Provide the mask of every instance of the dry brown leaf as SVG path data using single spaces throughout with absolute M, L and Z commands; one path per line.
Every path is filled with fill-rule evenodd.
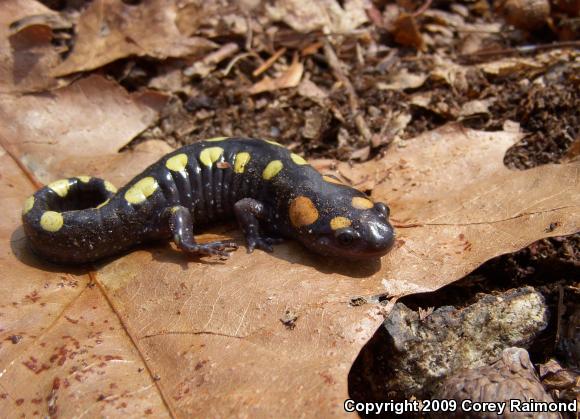
M 147 0 L 135 4 L 114 0 L 94 0 L 81 14 L 76 26 L 76 37 L 73 50 L 66 60 L 52 71 L 53 76 L 61 76 L 76 72 L 85 71 L 97 68 L 118 59 L 132 55 L 149 56 L 161 59 L 202 54 L 214 48 L 215 44 L 203 38 L 189 37 L 181 33 L 176 23 L 182 5 L 177 0 Z
M 489 108 L 497 100 L 494 96 L 490 98 L 481 100 L 472 100 L 465 103 L 461 106 L 459 113 L 460 120 L 477 115 L 490 115 Z
M 58 53 L 51 43 L 52 33 L 49 26 L 38 24 L 24 28 L 15 34 L 11 34 L 10 25 L 14 22 L 29 15 L 36 15 L 59 16 L 38 2 L 30 0 L 4 0 L 0 4 L 0 93 L 13 92 L 23 92 L 39 90 L 55 86 L 57 82 L 48 75 L 49 70 L 57 65 L 61 61 Z
M 371 145 L 376 148 L 383 144 L 389 143 L 399 138 L 404 132 L 407 126 L 412 119 L 412 115 L 404 111 L 399 112 L 388 112 L 385 118 L 385 124 L 378 135 L 374 135 L 371 141 Z
M 416 21 L 415 16 L 406 13 L 402 13 L 393 24 L 393 34 L 396 42 L 401 45 L 413 47 L 419 50 L 425 50 L 425 42 Z
M 435 8 L 429 8 L 423 12 L 422 16 L 431 20 L 432 21 L 450 28 L 462 28 L 465 24 L 465 20 L 460 14 L 449 12 Z
M 504 58 L 494 61 L 483 63 L 476 66 L 486 73 L 492 75 L 506 76 L 513 73 L 528 72 L 533 73 L 545 69 L 558 63 L 571 63 L 578 55 L 576 52 L 564 50 L 557 50 L 541 54 L 537 54 L 534 58 L 516 57 L 510 57 Z
M 424 74 L 418 74 L 410 73 L 406 68 L 402 68 L 398 73 L 394 74 L 391 78 L 391 82 L 387 83 L 379 82 L 376 87 L 383 90 L 401 90 L 420 87 L 426 80 L 428 76 Z
M 272 5 L 266 4 L 266 10 L 271 19 L 283 21 L 297 31 L 306 33 L 318 30 L 322 30 L 326 33 L 343 33 L 352 31 L 362 24 L 368 21 L 365 9 L 367 5 L 365 0 L 348 0 L 340 2 L 336 0 L 321 0 L 314 2 L 306 0 L 275 0 Z
M 355 170 L 344 164 L 339 164 L 338 171 L 358 187 L 373 189 L 373 198 L 390 202 L 393 220 L 398 226 L 398 250 L 384 257 L 385 291 L 393 294 L 406 293 L 424 288 L 430 290 L 447 283 L 450 276 L 461 277 L 488 259 L 503 253 L 514 251 L 544 236 L 564 235 L 578 231 L 580 227 L 578 170 L 579 164 L 547 165 L 525 171 L 510 171 L 503 164 L 504 152 L 524 135 L 512 132 L 478 132 L 450 125 L 405 142 L 405 146 L 387 155 L 379 162 L 365 163 Z M 550 225 L 559 226 L 551 232 Z M 400 264 L 407 266 L 401 270 Z
M 368 303 L 363 305 L 349 304 L 354 296 L 399 295 L 432 290 L 457 279 L 495 255 L 516 250 L 539 238 L 576 232 L 579 228 L 578 164 L 544 166 L 524 172 L 511 172 L 503 166 L 504 151 L 522 136 L 518 134 L 477 132 L 450 126 L 407 142 L 405 147 L 394 147 L 384 159 L 357 166 L 339 165 L 340 172 L 360 185 L 371 180 L 375 185 L 373 196 L 389 201 L 398 229 L 397 247 L 379 263 L 355 264 L 329 260 L 310 254 L 294 242 L 279 246 L 272 255 L 257 251 L 250 255 L 240 249 L 227 262 L 191 260 L 168 245 L 152 245 L 101 264 L 95 275 L 98 288 L 79 287 L 63 297 L 54 293 L 51 318 L 66 319 L 73 297 L 81 304 L 93 291 L 102 316 L 118 316 L 126 334 L 117 338 L 125 360 L 139 353 L 148 369 L 125 383 L 149 390 L 152 376 L 163 400 L 144 393 L 147 402 L 135 401 L 134 412 L 140 406 L 168 412 L 176 416 L 261 416 L 343 415 L 342 403 L 347 396 L 347 377 L 352 361 L 383 320 L 383 306 Z M 32 399 L 52 400 L 62 410 L 65 400 L 52 397 L 52 386 L 29 388 L 18 385 L 30 375 L 28 367 L 0 376 L 0 383 L 11 408 L 19 399 L 22 412 L 48 414 L 49 404 L 33 405 Z M 27 269 L 18 278 L 40 276 L 51 288 L 68 269 L 56 266 L 49 270 L 25 251 L 23 240 L 14 240 L 12 252 L 5 252 L 6 271 Z M 21 226 L 13 207 L 30 193 L 33 187 L 20 186 L 24 175 L 12 166 L 7 171 L 18 176 L 0 177 L 1 186 L 11 191 L 10 216 L 2 221 L 3 244 Z M 3 327 L 2 338 L 25 333 L 37 334 L 45 318 L 25 317 L 36 309 L 33 302 L 11 307 L 13 317 L 23 322 L 19 328 Z M 61 153 L 61 168 L 51 167 L 56 175 L 87 169 L 89 156 L 75 161 L 75 153 L 57 142 L 54 151 Z M 73 137 L 112 120 L 111 114 L 95 112 L 99 106 L 87 104 L 84 110 L 95 119 L 67 125 Z M 19 368 L 18 356 L 36 348 L 24 338 L 17 345 L 19 352 L 4 352 L 11 342 L 0 347 L 1 368 Z M 133 164 L 110 165 L 102 176 L 128 179 L 142 167 L 142 159 L 135 153 Z M 78 398 L 70 409 L 92 412 L 100 407 L 94 398 Z M 20 149 L 27 139 L 3 138 L 20 158 L 26 154 Z M 26 165 L 34 168 L 45 156 L 28 149 Z M 36 359 L 48 359 L 55 349 L 49 345 L 34 350 Z M 89 390 L 107 395 L 107 380 Z M 44 97 L 55 106 L 70 96 Z M 4 308 L 15 298 L 9 292 L 0 297 Z M 24 288 L 23 296 L 34 288 L 28 281 L 19 281 Z M 62 367 L 67 372 L 75 361 L 65 357 Z M 47 105 L 39 98 L 31 105 L 41 109 Z M 93 153 L 96 162 L 111 150 Z M 134 344 L 133 351 L 123 349 L 129 340 Z M 293 329 L 279 320 L 291 318 Z M 32 138 L 42 138 L 42 131 L 36 131 Z
M 156 93 L 148 92 L 129 95 L 120 85 L 99 76 L 92 76 L 50 93 L 22 96 L 0 95 L 0 121 L 11 121 L 0 125 L 0 138 L 4 139 L 3 145 L 11 151 L 17 148 L 19 158 L 26 164 L 39 180 L 48 182 L 55 173 L 49 168 L 68 155 L 78 158 L 115 153 L 156 120 L 158 112 L 166 100 L 165 96 Z
M 429 110 L 429 106 L 432 100 L 433 92 L 431 91 L 428 91 L 424 92 L 418 92 L 410 96 L 410 97 L 409 103 L 414 106 L 421 107 Z
M 504 131 L 517 133 L 521 133 L 522 131 L 521 127 L 519 123 L 508 119 L 506 119 L 502 125 L 502 128 Z
M 468 66 L 459 65 L 448 59 L 434 54 L 434 68 L 429 76 L 435 80 L 442 80 L 455 89 L 461 92 L 466 91 L 468 87 L 467 76 Z
M 261 80 L 253 85 L 248 90 L 248 94 L 255 94 L 287 88 L 295 87 L 299 85 L 301 79 L 304 71 L 304 65 L 295 56 L 292 63 L 285 72 L 275 79 L 266 76 Z
M 2 263 L 0 279 L 6 291 L 0 298 L 0 417 L 32 417 L 38 415 L 42 417 L 94 417 L 127 415 L 132 418 L 150 415 L 161 418 L 169 416 L 152 375 L 127 334 L 119 318 L 111 309 L 105 296 L 82 270 L 62 270 L 34 259 L 22 248 L 25 238 L 20 223 L 20 213 L 23 196 L 34 192 L 33 186 L 10 156 L 0 146 L 0 193 L 4 215 L 0 220 L 0 256 Z
M 327 105 L 327 101 L 329 96 L 328 92 L 317 85 L 308 78 L 304 78 L 300 83 L 298 87 L 298 94 L 311 100 L 319 105 L 323 107 Z

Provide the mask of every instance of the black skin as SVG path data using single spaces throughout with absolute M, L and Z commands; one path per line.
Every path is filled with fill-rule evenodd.
M 186 146 L 167 155 L 148 168 L 116 193 L 107 190 L 105 181 L 97 178 L 67 178 L 68 191 L 62 198 L 49 185 L 34 193 L 34 204 L 23 215 L 23 226 L 33 250 L 44 258 L 61 263 L 81 263 L 93 261 L 121 252 L 143 242 L 171 238 L 181 250 L 189 254 L 228 256 L 228 251 L 238 248 L 236 243 L 228 241 L 199 244 L 194 240 L 194 232 L 199 227 L 235 217 L 246 238 L 248 251 L 252 252 L 256 248 L 271 252 L 273 244 L 279 243 L 282 238 L 293 238 L 319 254 L 351 259 L 377 258 L 387 253 L 394 241 L 394 231 L 388 220 L 389 210 L 385 204 L 366 201 L 369 207 L 355 208 L 353 199 L 367 198 L 364 194 L 321 174 L 281 146 L 264 140 L 247 138 L 231 138 L 218 141 L 204 141 Z M 307 225 L 294 225 L 290 212 L 291 204 L 298 197 L 307 198 L 317 210 Z M 140 202 L 128 202 L 126 192 L 146 177 L 155 185 Z M 63 224 L 55 231 L 47 231 L 41 224 L 41 218 L 46 211 L 54 211 L 62 216 Z M 187 157 L 187 163 L 179 170 L 167 168 L 167 160 L 182 153 Z M 282 165 L 282 169 L 269 179 L 264 179 L 263 172 L 267 165 L 277 159 Z M 199 160 L 201 151 L 216 147 L 224 151 L 212 154 L 215 160 L 208 165 Z M 236 159 L 241 151 L 251 155 L 242 172 L 235 172 Z M 351 225 L 333 230 L 330 221 L 337 216 L 349 219 Z

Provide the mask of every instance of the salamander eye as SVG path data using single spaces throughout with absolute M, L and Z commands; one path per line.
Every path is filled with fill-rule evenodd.
M 386 218 L 388 218 L 390 214 L 390 210 L 388 206 L 381 202 L 377 202 L 379 203 L 375 203 L 375 209 L 376 209 Z
M 356 240 L 357 236 L 357 235 L 353 230 L 349 229 L 346 229 L 342 231 L 336 236 L 336 238 L 338 242 L 341 246 L 349 246 Z

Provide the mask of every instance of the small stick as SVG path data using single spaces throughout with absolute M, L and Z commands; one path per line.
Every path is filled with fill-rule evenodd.
M 261 74 L 270 68 L 287 50 L 287 49 L 288 48 L 284 47 L 277 51 L 268 59 L 261 65 L 256 69 L 255 69 L 252 74 L 255 78 Z
M 252 24 L 251 17 L 247 14 L 245 14 L 244 17 L 246 22 L 247 28 L 245 47 L 246 51 L 252 51 L 253 35 Z
M 216 51 L 209 54 L 201 60 L 201 64 L 210 67 L 215 66 L 225 59 L 229 57 L 237 52 L 239 48 L 237 44 L 233 43 L 225 44 Z M 189 77 L 195 74 L 200 64 L 197 62 L 191 66 L 185 69 L 183 72 L 184 75 Z
M 245 52 L 247 53 L 242 53 L 237 55 L 231 60 L 223 71 L 223 76 L 227 76 L 235 64 L 240 60 L 249 57 L 253 57 L 257 59 L 257 60 L 261 60 L 261 58 L 257 53 L 253 52 Z
M 412 14 L 413 17 L 417 17 L 423 13 L 429 8 L 432 3 L 432 0 L 427 0 L 419 9 Z
M 460 55 L 459 58 L 469 60 L 499 55 L 514 54 L 526 54 L 544 50 L 563 48 L 580 48 L 580 41 L 563 41 L 549 44 L 528 45 L 511 48 L 479 51 L 469 54 Z

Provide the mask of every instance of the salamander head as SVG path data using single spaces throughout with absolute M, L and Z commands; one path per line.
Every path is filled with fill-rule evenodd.
M 395 234 L 393 228 L 388 220 L 389 210 L 385 204 L 371 202 L 364 194 L 349 188 L 348 194 L 344 188 L 340 194 L 334 194 L 312 200 L 304 196 L 295 198 L 290 205 L 290 217 L 291 223 L 298 233 L 295 237 L 307 247 L 320 254 L 354 260 L 379 258 L 387 253 L 393 245 Z

